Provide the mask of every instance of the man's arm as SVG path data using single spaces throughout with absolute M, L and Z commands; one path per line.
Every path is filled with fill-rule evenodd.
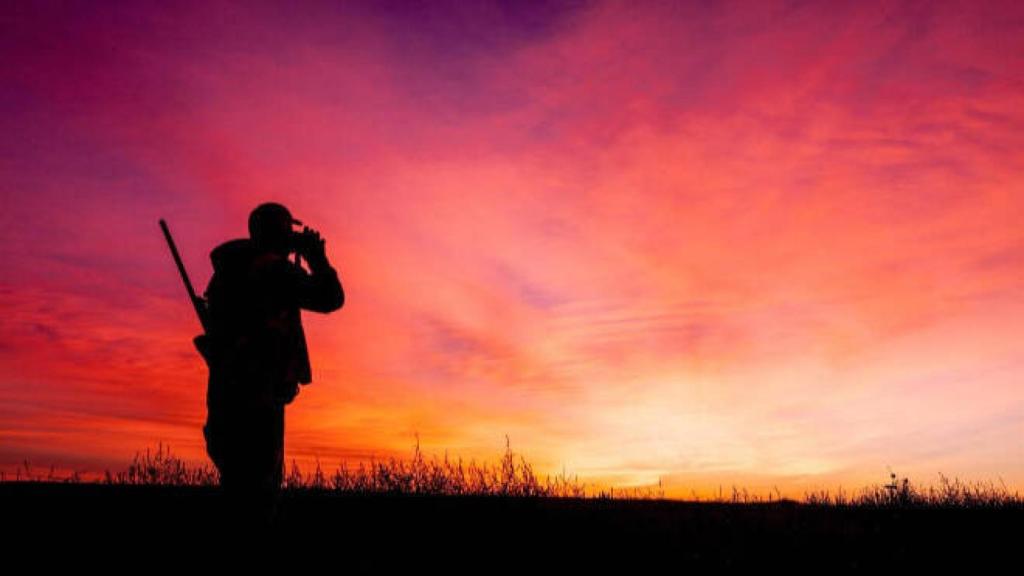
M 330 264 L 324 255 L 311 255 L 306 257 L 312 273 L 308 273 L 300 267 L 296 267 L 296 294 L 299 307 L 305 309 L 323 313 L 328 313 L 341 308 L 344 304 L 345 296 L 337 272 Z

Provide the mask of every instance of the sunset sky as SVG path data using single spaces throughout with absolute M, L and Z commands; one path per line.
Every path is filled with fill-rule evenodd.
M 565 473 L 601 487 L 663 484 L 667 496 L 685 498 L 737 487 L 798 497 L 815 488 L 855 488 L 888 481 L 889 469 L 927 486 L 943 475 L 1024 490 L 1024 8 L 1021 2 L 552 3 L 396 2 L 218 3 L 11 2 L 0 8 L 0 227 L 0 467 L 10 479 L 20 466 L 94 474 L 126 468 L 135 453 L 162 443 L 190 462 L 209 465 L 204 446 L 206 367 L 190 342 L 199 326 L 157 223 L 165 218 L 199 293 L 213 274 L 208 252 L 220 242 L 245 235 L 248 212 L 262 201 L 279 201 L 321 234 L 347 294 L 345 306 L 331 315 L 303 312 L 314 378 L 287 409 L 286 462 L 325 467 L 411 456 L 417 435 L 424 455 L 498 462 L 507 441 L 540 475 Z

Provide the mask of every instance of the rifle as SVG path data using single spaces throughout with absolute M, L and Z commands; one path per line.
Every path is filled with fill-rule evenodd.
M 196 295 L 165 221 L 160 218 L 159 223 L 168 244 L 176 265 L 184 283 L 190 300 L 195 310 L 204 332 L 192 338 L 194 345 L 209 367 L 211 363 L 211 356 L 210 323 L 207 311 L 207 302 L 202 298 Z

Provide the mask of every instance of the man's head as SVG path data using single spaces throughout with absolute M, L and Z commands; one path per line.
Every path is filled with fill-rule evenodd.
M 267 202 L 258 206 L 249 214 L 248 227 L 251 240 L 261 249 L 270 250 L 286 254 L 290 251 L 289 240 L 292 233 L 292 224 L 302 224 L 293 218 L 287 208 L 279 203 Z

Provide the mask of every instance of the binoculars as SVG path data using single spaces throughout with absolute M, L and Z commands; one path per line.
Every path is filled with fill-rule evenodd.
M 289 251 L 297 252 L 299 255 L 305 256 L 313 251 L 317 250 L 322 242 L 319 232 L 308 227 L 304 226 L 302 231 L 292 231 L 287 240 Z

